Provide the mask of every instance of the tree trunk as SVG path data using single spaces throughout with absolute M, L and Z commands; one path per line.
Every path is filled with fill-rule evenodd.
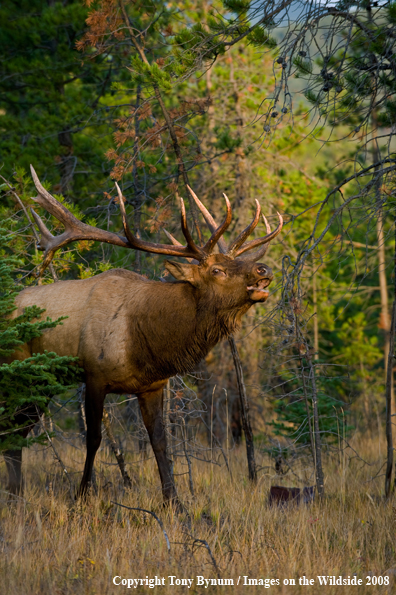
M 58 133 L 58 140 L 63 150 L 59 164 L 61 176 L 60 185 L 61 194 L 64 196 L 68 196 L 72 190 L 72 186 L 75 167 L 77 160 L 73 153 L 73 144 L 72 135 L 69 130 L 65 130 Z
M 60 182 L 60 191 L 63 196 L 67 196 L 71 193 L 75 167 L 77 162 L 76 158 L 73 154 L 73 141 L 72 134 L 69 129 L 69 125 L 66 123 L 66 128 L 58 133 L 58 141 L 61 147 L 59 165 L 61 177 Z M 62 83 L 58 88 L 58 93 L 64 97 L 65 92 L 64 86 Z
M 393 447 L 392 424 L 392 396 L 393 374 L 393 366 L 395 342 L 396 308 L 396 218 L 395 216 L 394 225 L 395 227 L 394 232 L 395 236 L 394 241 L 394 299 L 392 307 L 392 317 L 389 338 L 389 345 L 387 369 L 386 396 L 386 428 L 387 450 L 387 464 L 385 478 L 385 495 L 387 499 L 390 495 L 392 475 L 393 465 Z
M 295 317 L 295 330 L 299 353 L 301 368 L 303 388 L 305 402 L 309 427 L 311 447 L 315 471 L 316 483 L 316 487 L 319 498 L 324 497 L 324 476 L 321 456 L 322 452 L 320 430 L 318 404 L 318 398 L 316 382 L 315 365 L 313 365 L 308 343 L 305 340 L 300 330 L 297 314 Z M 307 360 L 309 371 L 309 376 L 311 383 L 312 395 L 313 429 L 312 427 L 308 401 L 308 393 L 303 362 L 303 356 Z
M 386 429 L 387 451 L 387 463 L 385 477 L 385 495 L 387 499 L 390 495 L 393 465 L 393 447 L 392 424 L 391 410 L 392 408 L 391 390 L 393 371 L 394 344 L 395 336 L 395 328 L 396 318 L 395 314 L 396 310 L 396 291 L 392 309 L 392 317 L 388 357 L 386 391 Z M 396 262 L 396 250 L 395 252 L 395 264 Z
M 315 445 L 315 461 L 316 483 L 317 492 L 320 499 L 324 496 L 324 477 L 321 456 L 322 452 L 320 430 L 319 422 L 318 401 L 317 389 L 316 384 L 315 367 L 312 363 L 312 361 L 308 346 L 307 345 L 306 355 L 310 371 L 312 391 L 313 425 L 313 430 Z
M 318 324 L 317 301 L 317 290 L 316 271 L 313 274 L 313 307 L 314 311 L 313 315 L 314 329 L 314 359 L 316 362 L 319 358 L 319 335 Z
M 316 461 L 315 446 L 315 442 L 312 428 L 311 413 L 309 408 L 308 393 L 306 382 L 305 371 L 301 351 L 300 354 L 300 365 L 302 378 L 304 398 L 306 409 L 308 424 L 310 439 L 311 448 L 311 452 L 315 470 L 316 470 Z
M 136 237 L 140 238 L 141 236 L 140 232 L 141 218 L 141 195 L 138 180 L 138 169 L 136 164 L 139 150 L 139 141 L 140 123 L 138 110 L 140 105 L 141 97 L 141 87 L 139 84 L 137 87 L 134 122 L 135 126 L 135 135 L 133 149 L 133 155 L 134 161 L 132 174 L 133 180 L 134 200 L 133 198 L 134 214 L 134 232 Z M 141 251 L 137 250 L 135 253 L 135 268 L 136 272 L 141 273 Z
M 395 286 L 394 291 L 394 301 L 392 307 L 392 318 L 390 328 L 389 324 L 388 297 L 387 290 L 386 267 L 383 225 L 384 221 L 381 193 L 382 178 L 378 175 L 375 179 L 375 188 L 377 208 L 378 261 L 381 303 L 381 307 L 380 328 L 384 329 L 385 333 L 384 356 L 386 385 L 385 385 L 386 419 L 387 463 L 385 477 L 385 496 L 389 498 L 391 487 L 393 460 L 393 440 L 392 417 L 395 407 L 394 398 L 393 363 L 395 332 L 396 284 L 396 277 L 394 281 Z M 373 110 L 372 116 L 373 132 L 373 163 L 381 162 L 381 154 L 377 139 L 374 138 L 374 133 L 378 131 L 378 120 L 376 110 Z M 395 228 L 394 265 L 396 274 L 396 218 L 395 221 Z M 378 174 L 378 166 L 374 172 Z
M 390 333 L 391 327 L 390 322 L 388 302 L 388 293 L 386 273 L 385 246 L 383 227 L 383 212 L 382 207 L 379 207 L 377 222 L 378 254 L 378 267 L 380 291 L 381 303 L 381 310 L 379 328 L 383 330 L 385 334 L 384 347 L 384 357 L 385 379 L 386 384 L 388 381 L 388 375 L 387 371 L 388 367 L 388 361 L 390 342 Z M 393 374 L 391 374 L 390 382 L 391 400 L 391 414 L 393 415 L 396 410 L 396 406 L 394 392 L 394 387 Z
M 237 378 L 241 406 L 242 424 L 245 435 L 247 455 L 249 478 L 252 482 L 257 482 L 257 471 L 255 459 L 253 436 L 249 415 L 249 404 L 246 392 L 246 388 L 244 382 L 242 366 L 240 358 L 234 338 L 231 334 L 228 338 L 229 343 L 233 357 Z

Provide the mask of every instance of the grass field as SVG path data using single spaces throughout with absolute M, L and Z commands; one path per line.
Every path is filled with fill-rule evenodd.
M 325 460 L 326 498 L 309 506 L 293 507 L 283 510 L 268 507 L 267 500 L 270 483 L 290 486 L 301 485 L 290 471 L 284 478 L 276 477 L 271 468 L 261 470 L 257 486 L 253 487 L 247 482 L 244 446 L 230 454 L 232 477 L 225 468 L 193 461 L 194 499 L 190 494 L 187 474 L 177 478 L 179 493 L 190 516 L 177 515 L 173 510 L 163 510 L 156 467 L 152 459 L 128 465 L 134 476 L 134 488 L 127 493 L 122 489 L 118 468 L 107 463 L 114 463 L 106 448 L 100 451 L 97 465 L 98 491 L 83 504 L 76 504 L 70 494 L 69 483 L 49 450 L 26 450 L 24 466 L 26 481 L 24 497 L 10 504 L 6 492 L 1 491 L 0 516 L 0 595 L 65 595 L 72 594 L 101 595 L 132 592 L 153 592 L 150 586 L 114 585 L 124 579 L 156 579 L 164 584 L 155 587 L 155 593 L 256 593 L 267 592 L 287 594 L 292 593 L 396 593 L 396 585 L 391 572 L 389 587 L 366 585 L 367 581 L 387 581 L 383 572 L 396 567 L 396 507 L 382 499 L 383 481 L 381 466 L 386 447 L 377 437 L 366 437 L 353 440 L 353 445 L 369 465 L 349 452 Z M 55 441 L 65 465 L 77 470 L 82 468 L 84 452 Z M 317 576 L 354 577 L 363 581 L 361 586 L 320 586 Z M 130 511 L 114 505 L 111 501 L 151 510 L 161 519 L 170 543 L 169 553 L 164 533 L 154 517 L 139 511 Z M 308 476 L 302 461 L 292 469 L 302 480 Z M 206 578 L 235 584 L 198 584 Z M 0 463 L 1 485 L 5 486 L 5 464 Z M 182 579 L 193 579 L 191 586 L 171 583 Z M 311 585 L 299 585 L 299 577 L 315 580 Z M 258 454 L 258 462 L 264 467 L 271 462 Z M 70 475 L 77 486 L 81 474 Z M 282 584 L 286 580 L 295 579 L 296 586 Z M 279 584 L 267 585 L 270 579 L 278 580 Z M 254 579 L 262 584 L 243 584 Z

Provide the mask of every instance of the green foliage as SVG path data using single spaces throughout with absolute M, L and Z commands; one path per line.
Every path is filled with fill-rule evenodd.
M 248 43 L 256 47 L 267 47 L 271 49 L 276 48 L 277 44 L 276 40 L 269 35 L 262 26 L 256 26 L 252 31 L 252 32 L 248 34 L 247 39 Z
M 239 15 L 247 12 L 249 8 L 251 3 L 250 0 L 222 0 L 224 8 L 229 10 Z
M 338 388 L 339 380 L 321 377 L 317 377 L 316 382 L 318 388 L 317 399 L 321 438 L 323 443 L 337 443 L 341 435 L 347 437 L 354 428 L 348 423 L 349 411 L 345 409 L 345 403 L 331 395 L 332 388 Z M 307 410 L 303 389 L 300 385 L 293 393 L 293 397 L 276 400 L 274 404 L 274 412 L 277 416 L 275 420 L 270 423 L 274 430 L 275 435 L 288 438 L 297 446 L 309 446 L 311 442 Z M 308 394 L 308 408 L 311 419 L 311 427 L 313 427 L 312 407 L 311 402 L 312 395 Z
M 206 39 L 209 36 L 201 23 L 199 23 L 190 28 L 184 28 L 175 36 L 174 40 L 175 44 L 181 45 L 183 49 L 193 49 L 197 44 Z
M 216 33 L 218 33 L 225 30 L 227 26 L 227 21 L 221 16 L 223 15 L 215 14 L 209 14 L 207 18 L 207 23 L 210 30 Z
M 200 55 L 205 57 L 205 61 L 209 61 L 224 53 L 225 49 L 224 44 L 215 39 L 208 32 L 202 23 L 198 23 L 188 28 L 182 28 L 174 38 L 172 54 L 176 61 L 170 63 L 170 67 L 177 77 L 192 69 L 192 73 L 197 64 L 197 59 Z M 223 21 L 208 16 L 211 30 L 219 31 L 224 26 Z
M 218 219 L 222 218 L 218 198 L 224 190 L 230 196 L 234 211 L 233 235 L 251 222 L 253 201 L 257 196 L 272 225 L 276 220 L 276 210 L 288 214 L 282 244 L 271 245 L 270 262 L 280 280 L 282 257 L 295 261 L 302 246 L 312 232 L 316 204 L 324 200 L 329 188 L 351 172 L 347 169 L 329 174 L 336 159 L 346 151 L 338 144 L 320 146 L 306 137 L 306 102 L 292 123 L 287 96 L 275 94 L 270 80 L 274 65 L 270 50 L 277 44 L 269 34 L 271 23 L 255 26 L 245 40 L 246 44 L 225 45 L 250 30 L 248 1 L 226 2 L 222 15 L 217 6 L 187 4 L 181 12 L 171 4 L 138 2 L 124 4 L 149 64 L 143 62 L 125 27 L 121 38 L 111 31 L 109 18 L 102 47 L 94 43 L 86 48 L 85 54 L 76 52 L 75 43 L 83 37 L 87 11 L 78 0 L 64 4 L 35 0 L 12 6 L 1 4 L 0 49 L 1 53 L 0 122 L 3 126 L 0 146 L 5 157 L 7 176 L 18 163 L 12 182 L 26 205 L 36 207 L 30 199 L 34 191 L 26 169 L 31 160 L 36 167 L 47 188 L 57 195 L 80 220 L 89 212 L 88 222 L 123 234 L 113 184 L 102 200 L 103 185 L 110 173 L 122 186 L 130 223 L 145 239 L 163 242 L 162 227 L 181 237 L 174 191 L 183 192 L 179 164 L 156 93 L 158 88 L 176 132 L 180 150 L 191 184 Z M 374 401 L 383 389 L 382 335 L 377 328 L 378 285 L 374 251 L 370 255 L 370 277 L 363 259 L 347 249 L 336 252 L 341 230 L 335 222 L 316 257 L 320 265 L 320 296 L 318 308 L 320 357 L 337 364 L 348 359 L 350 379 L 332 377 L 320 381 L 319 410 L 325 431 L 330 416 L 333 430 L 341 409 L 353 405 L 369 389 Z M 344 60 L 338 50 L 315 65 L 304 50 L 293 61 L 298 75 L 310 79 L 305 96 L 325 116 L 354 127 L 361 124 L 373 86 L 365 68 L 369 51 L 384 57 L 387 43 L 378 26 L 375 44 L 364 34 L 354 31 L 353 52 Z M 151 278 L 161 270 L 160 257 L 96 244 L 87 247 L 81 242 L 57 254 L 53 264 L 59 277 L 87 278 L 113 266 L 134 268 Z M 28 268 L 26 261 L 37 266 L 42 261 L 11 199 L 2 187 L 1 218 L 11 220 L 14 232 L 9 241 L 15 251 L 26 257 L 22 276 Z M 297 432 L 305 418 L 300 382 L 293 397 L 279 398 L 277 377 L 270 386 L 280 418 L 278 432 Z M 396 83 L 386 69 L 378 80 L 388 94 L 386 106 L 378 115 L 379 121 L 392 128 L 396 112 L 392 97 Z M 11 350 L 15 339 L 21 340 L 43 330 L 33 318 L 19 323 L 18 332 L 8 326 L 4 350 Z M 278 96 L 272 111 L 276 115 L 266 128 L 275 132 L 275 119 L 281 121 L 269 146 L 262 144 L 263 115 L 268 105 L 262 98 Z M 246 367 L 284 331 L 277 327 L 250 344 Z M 353 218 L 350 231 L 354 241 L 376 243 L 376 232 L 366 235 Z M 348 286 L 352 276 L 358 284 L 364 280 L 367 299 L 359 301 Z M 310 272 L 301 282 L 306 290 L 307 316 L 312 315 Z M 65 186 L 65 165 L 69 156 L 76 160 L 70 187 Z M 274 63 L 286 81 L 290 55 L 279 52 L 285 61 Z M 54 234 L 61 232 L 61 225 L 38 208 Z M 342 199 L 338 196 L 323 214 L 323 221 L 331 215 Z M 276 356 L 295 354 L 292 340 Z M 315 136 L 330 137 L 329 127 L 315 128 Z M 63 144 L 62 132 L 70 132 L 73 146 Z M 290 380 L 286 365 L 278 374 Z M 266 233 L 261 221 L 255 234 Z M 24 322 L 29 334 L 21 335 Z M 259 382 L 267 382 L 264 370 Z M 312 335 L 312 322 L 305 331 Z M 322 222 L 314 233 L 323 231 Z M 345 8 L 355 4 L 346 0 Z M 261 317 L 265 310 L 257 305 Z
M 312 74 L 313 68 L 312 62 L 308 60 L 304 60 L 302 57 L 298 56 L 294 59 L 293 64 L 297 67 L 298 73 L 299 74 L 304 75 L 308 75 Z
M 155 84 L 160 88 L 164 90 L 170 90 L 172 87 L 170 74 L 165 69 L 161 69 L 155 62 L 150 65 L 141 61 L 140 57 L 134 55 L 131 60 L 131 65 L 136 74 L 133 77 L 133 81 L 137 84 L 151 85 Z M 113 84 L 114 89 L 121 88 Z
M 392 99 L 385 102 L 385 109 L 378 117 L 380 125 L 384 126 L 390 126 L 392 122 L 396 122 L 396 99 Z
M 351 7 L 356 6 L 355 25 L 351 32 L 351 19 L 344 19 L 345 29 L 341 34 L 336 49 L 331 49 L 331 44 L 327 45 L 328 53 L 323 48 L 323 57 L 317 61 L 318 68 L 309 70 L 308 64 L 299 56 L 294 60 L 300 74 L 304 74 L 308 77 L 311 91 L 304 93 L 309 102 L 318 105 L 317 97 L 321 93 L 320 112 L 323 118 L 330 118 L 332 125 L 343 127 L 347 125 L 353 130 L 358 122 L 363 126 L 371 125 L 369 120 L 373 117 L 385 126 L 392 127 L 396 124 L 395 115 L 388 108 L 388 104 L 393 101 L 393 96 L 396 90 L 396 83 L 394 66 L 396 10 L 394 1 L 381 9 L 370 10 L 369 3 L 347 2 L 338 4 L 341 10 L 349 11 Z M 337 35 L 334 29 L 328 36 L 329 40 Z
M 386 9 L 388 13 L 388 18 L 391 23 L 396 24 L 396 2 L 390 2 Z
M 17 359 L 10 361 L 12 355 L 18 356 L 18 350 L 24 344 L 41 335 L 43 331 L 56 327 L 64 318 L 52 322 L 48 317 L 44 320 L 38 320 L 44 311 L 36 306 L 27 307 L 21 315 L 11 318 L 16 308 L 14 300 L 21 287 L 16 288 L 14 277 L 14 268 L 20 265 L 20 261 L 8 253 L 8 238 L 5 230 L 0 228 L 0 252 L 1 256 L 0 275 L 0 350 L 1 361 L 0 368 L 0 451 L 29 445 L 38 440 L 37 438 L 27 439 L 15 433 L 17 429 L 22 430 L 29 422 L 16 422 L 16 417 L 19 411 L 34 415 L 37 410 L 44 412 L 50 398 L 55 395 L 61 395 L 75 386 L 80 372 L 76 364 L 77 358 L 61 356 L 51 352 L 36 354 L 21 361 Z
M 230 129 L 228 128 L 221 130 L 218 127 L 215 131 L 217 137 L 216 144 L 216 148 L 222 151 L 232 151 L 241 145 L 241 138 L 235 138 L 231 133 Z
M 0 151 L 5 172 L 9 175 L 18 166 L 28 170 L 30 163 L 41 166 L 41 170 L 51 182 L 55 191 L 68 194 L 74 190 L 79 194 L 87 192 L 88 182 L 101 182 L 105 179 L 102 169 L 103 140 L 92 135 L 92 125 L 103 126 L 103 113 L 98 108 L 103 97 L 110 88 L 117 62 L 116 57 L 110 62 L 106 56 L 100 56 L 94 61 L 88 59 L 84 60 L 76 48 L 76 42 L 82 33 L 87 15 L 87 7 L 79 0 L 49 3 L 45 0 L 23 1 L 2 3 L 0 8 Z M 81 172 L 90 172 L 88 177 Z
M 309 89 L 305 91 L 304 94 L 307 100 L 311 103 L 315 105 L 319 103 L 319 95 L 312 90 L 310 89 Z
M 170 80 L 170 75 L 165 71 L 159 68 L 159 66 L 155 63 L 151 64 L 150 72 L 151 76 L 157 85 L 161 88 L 169 91 L 172 87 Z

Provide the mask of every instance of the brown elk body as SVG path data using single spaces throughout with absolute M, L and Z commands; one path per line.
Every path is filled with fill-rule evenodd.
M 121 269 L 114 269 L 88 279 L 64 281 L 25 289 L 18 295 L 16 316 L 29 304 L 45 308 L 45 315 L 55 319 L 61 316 L 67 316 L 62 325 L 49 330 L 14 354 L 14 358 L 23 359 L 45 350 L 78 357 L 85 374 L 86 390 L 87 454 L 79 494 L 85 493 L 91 479 L 95 455 L 101 443 L 101 424 L 105 396 L 109 393 L 136 393 L 157 462 L 165 501 L 176 500 L 177 496 L 166 451 L 166 442 L 162 413 L 163 387 L 169 377 L 193 370 L 197 364 L 220 340 L 236 330 L 242 317 L 254 303 L 266 301 L 268 294 L 266 290 L 273 276 L 268 266 L 255 262 L 282 227 L 282 219 L 277 229 L 263 238 L 248 243 L 259 248 L 250 260 L 237 258 L 244 249 L 238 242 L 245 242 L 249 228 L 227 250 L 221 234 L 231 221 L 231 209 L 227 200 L 227 219 L 219 227 L 194 194 L 212 232 L 212 239 L 202 248 L 195 247 L 188 231 L 183 203 L 182 208 L 182 228 L 189 247 L 181 246 L 172 236 L 173 246 L 151 244 L 133 237 L 127 225 L 121 195 L 120 200 L 127 239 L 121 238 L 129 247 L 197 259 L 199 264 L 167 262 L 165 266 L 177 281 L 170 282 L 151 281 L 135 273 Z M 81 224 L 62 206 L 44 190 L 33 170 L 33 175 L 39 195 L 36 200 L 65 224 L 66 232 L 58 240 L 49 233 L 40 219 L 35 215 L 42 234 L 46 266 L 58 246 L 77 239 L 99 239 L 120 245 L 120 236 Z M 9 473 L 9 490 L 15 492 L 21 491 L 21 451 L 8 451 L 5 456 Z M 216 242 L 223 253 L 211 254 Z M 97 238 L 102 233 L 109 236 Z M 259 214 L 258 206 L 255 221 Z
M 270 506 L 274 506 L 285 507 L 289 505 L 299 505 L 300 503 L 309 504 L 314 501 L 315 491 L 315 486 L 306 487 L 300 488 L 296 487 L 290 488 L 282 486 L 271 486 L 269 494 L 268 502 Z

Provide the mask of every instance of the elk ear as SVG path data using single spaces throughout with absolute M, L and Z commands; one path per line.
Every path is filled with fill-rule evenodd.
M 196 281 L 194 273 L 194 268 L 196 268 L 196 265 L 194 265 L 172 261 L 165 261 L 165 268 L 176 280 L 181 281 L 185 281 L 191 283 L 192 285 L 196 285 Z

